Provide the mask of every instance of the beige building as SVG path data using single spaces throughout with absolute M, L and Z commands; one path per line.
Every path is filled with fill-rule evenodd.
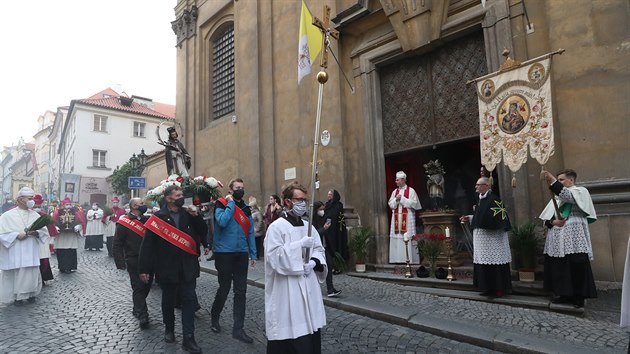
M 445 202 L 460 213 L 467 212 L 474 200 L 473 188 L 480 168 L 478 106 L 474 88 L 465 82 L 497 70 L 503 61 L 502 53 L 506 48 L 516 60 L 524 61 L 561 48 L 567 51 L 554 57 L 552 82 L 554 98 L 555 152 L 546 166 L 550 171 L 573 167 L 578 173 L 578 182 L 591 190 L 600 220 L 591 226 L 595 258 L 593 267 L 597 280 L 621 281 L 630 226 L 630 152 L 628 100 L 630 96 L 630 9 L 626 0 L 594 1 L 555 1 L 487 0 L 443 0 L 305 0 L 314 15 L 321 18 L 323 4 L 330 6 L 332 25 L 340 33 L 339 40 L 333 40 L 331 46 L 342 67 L 329 57 L 329 80 L 324 89 L 321 129 L 330 131 L 330 145 L 320 147 L 318 170 L 321 186 L 314 198 L 325 199 L 327 189 L 338 189 L 344 203 L 378 234 L 372 263 L 387 264 L 389 227 L 387 202 L 396 170 L 405 170 L 426 208 L 429 204 L 422 164 L 438 158 L 446 169 Z M 247 193 L 261 198 L 280 191 L 282 185 L 296 178 L 309 187 L 318 86 L 314 72 L 297 85 L 297 37 L 301 2 L 297 0 L 258 1 L 240 0 L 193 1 L 182 0 L 176 5 L 173 29 L 177 36 L 177 118 L 185 126 L 185 145 L 193 157 L 193 175 L 212 175 L 224 182 L 238 175 L 245 180 Z M 516 189 L 511 186 L 512 174 L 502 164 L 497 168 L 496 183 L 515 223 L 534 220 L 550 196 L 539 180 L 540 166 L 530 159 L 516 175 Z M 347 74 L 355 92 L 346 84 L 341 69 Z
M 54 182 L 55 178 L 51 176 L 52 168 L 52 156 L 56 155 L 56 151 L 51 150 L 51 141 L 49 137 L 54 125 L 55 117 L 55 113 L 47 110 L 44 114 L 38 117 L 38 131 L 33 137 L 34 139 L 36 168 L 34 172 L 33 181 L 33 187 L 36 193 L 41 194 L 45 200 L 53 200 Z

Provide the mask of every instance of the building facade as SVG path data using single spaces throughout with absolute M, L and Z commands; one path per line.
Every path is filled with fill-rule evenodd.
M 555 152 L 545 167 L 552 172 L 568 167 L 578 171 L 578 183 L 591 190 L 599 219 L 591 228 L 595 259 L 593 267 L 597 280 L 621 281 L 630 226 L 629 112 L 626 108 L 630 93 L 630 11 L 627 1 L 617 0 L 602 2 L 575 0 L 569 17 L 566 2 L 509 0 L 455 0 L 445 1 L 395 0 L 305 0 L 313 15 L 323 19 L 322 5 L 330 6 L 332 25 L 341 35 L 330 44 L 339 64 L 329 55 L 320 129 L 329 131 L 330 143 L 320 147 L 318 173 L 321 187 L 313 198 L 323 200 L 328 189 L 338 189 L 343 199 L 377 235 L 376 249 L 371 260 L 377 264 L 388 264 L 389 211 L 387 205 L 396 170 L 405 170 L 426 208 L 429 204 L 422 164 L 438 158 L 446 168 L 445 202 L 459 213 L 466 213 L 474 202 L 474 184 L 480 168 L 479 139 L 479 113 L 474 89 L 465 82 L 498 70 L 506 48 L 514 60 L 525 61 L 562 48 L 567 52 L 553 58 Z M 225 182 L 236 176 L 244 178 L 249 195 L 264 196 L 279 192 L 282 185 L 296 179 L 310 188 L 315 115 L 318 101 L 317 64 L 310 75 L 297 84 L 297 43 L 301 1 L 206 1 L 182 0 L 176 5 L 173 25 L 177 48 L 177 118 L 185 126 L 185 143 L 193 157 L 193 174 L 214 176 Z M 514 175 L 503 164 L 497 168 L 495 189 L 501 194 L 515 223 L 535 221 L 550 195 L 539 179 L 541 166 L 530 160 Z M 344 72 L 353 88 L 344 81 Z
M 82 204 L 97 202 L 103 206 L 109 201 L 110 191 L 106 178 L 111 175 L 115 168 L 126 163 L 133 154 L 139 154 L 143 149 L 148 154 L 162 149 L 155 136 L 155 131 L 161 127 L 160 123 L 173 120 L 174 106 L 155 103 L 149 99 L 137 96 L 128 97 L 122 96 L 110 88 L 86 99 L 73 100 L 67 112 L 67 116 L 59 137 L 57 149 L 59 156 L 59 181 L 58 191 L 59 199 L 69 198 Z
M 53 186 L 50 184 L 52 179 L 51 174 L 52 170 L 51 165 L 51 146 L 49 138 L 55 119 L 55 113 L 51 111 L 46 111 L 44 114 L 38 117 L 38 132 L 33 136 L 35 148 L 35 158 L 37 165 L 34 174 L 34 178 L 33 185 L 35 192 L 41 194 L 45 200 L 53 200 Z

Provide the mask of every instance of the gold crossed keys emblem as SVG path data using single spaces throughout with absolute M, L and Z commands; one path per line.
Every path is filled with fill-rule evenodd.
M 498 206 L 490 209 L 493 211 L 493 216 L 495 216 L 499 214 L 501 214 L 502 221 L 503 220 L 505 220 L 507 216 L 507 212 L 505 206 L 504 206 L 502 201 L 496 201 L 495 199 L 495 204 Z

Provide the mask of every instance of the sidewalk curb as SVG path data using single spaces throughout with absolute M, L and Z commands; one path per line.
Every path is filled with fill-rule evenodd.
M 406 310 L 399 307 L 359 299 L 339 298 L 330 298 L 324 297 L 323 301 L 326 306 L 420 331 L 460 342 L 466 343 L 501 352 L 518 353 L 554 353 L 591 354 L 602 348 L 591 347 L 581 344 L 560 343 L 535 336 L 500 331 L 493 329 L 432 316 L 417 312 L 412 309 Z M 253 286 L 264 289 L 264 277 L 256 276 L 248 277 L 247 284 Z M 217 275 L 216 269 L 201 265 L 201 271 L 213 275 Z

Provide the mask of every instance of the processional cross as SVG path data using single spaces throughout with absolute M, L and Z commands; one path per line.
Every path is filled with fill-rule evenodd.
M 327 49 L 330 42 L 329 37 L 332 37 L 337 40 L 339 39 L 339 32 L 334 29 L 329 27 L 330 25 L 330 10 L 331 12 L 330 6 L 324 5 L 324 19 L 323 21 L 313 15 L 312 25 L 319 28 L 323 35 L 322 40 L 322 46 L 321 50 L 322 54 L 320 61 L 320 66 L 326 70 L 328 63 L 328 53 Z M 318 75 L 318 81 L 319 79 L 319 73 Z

